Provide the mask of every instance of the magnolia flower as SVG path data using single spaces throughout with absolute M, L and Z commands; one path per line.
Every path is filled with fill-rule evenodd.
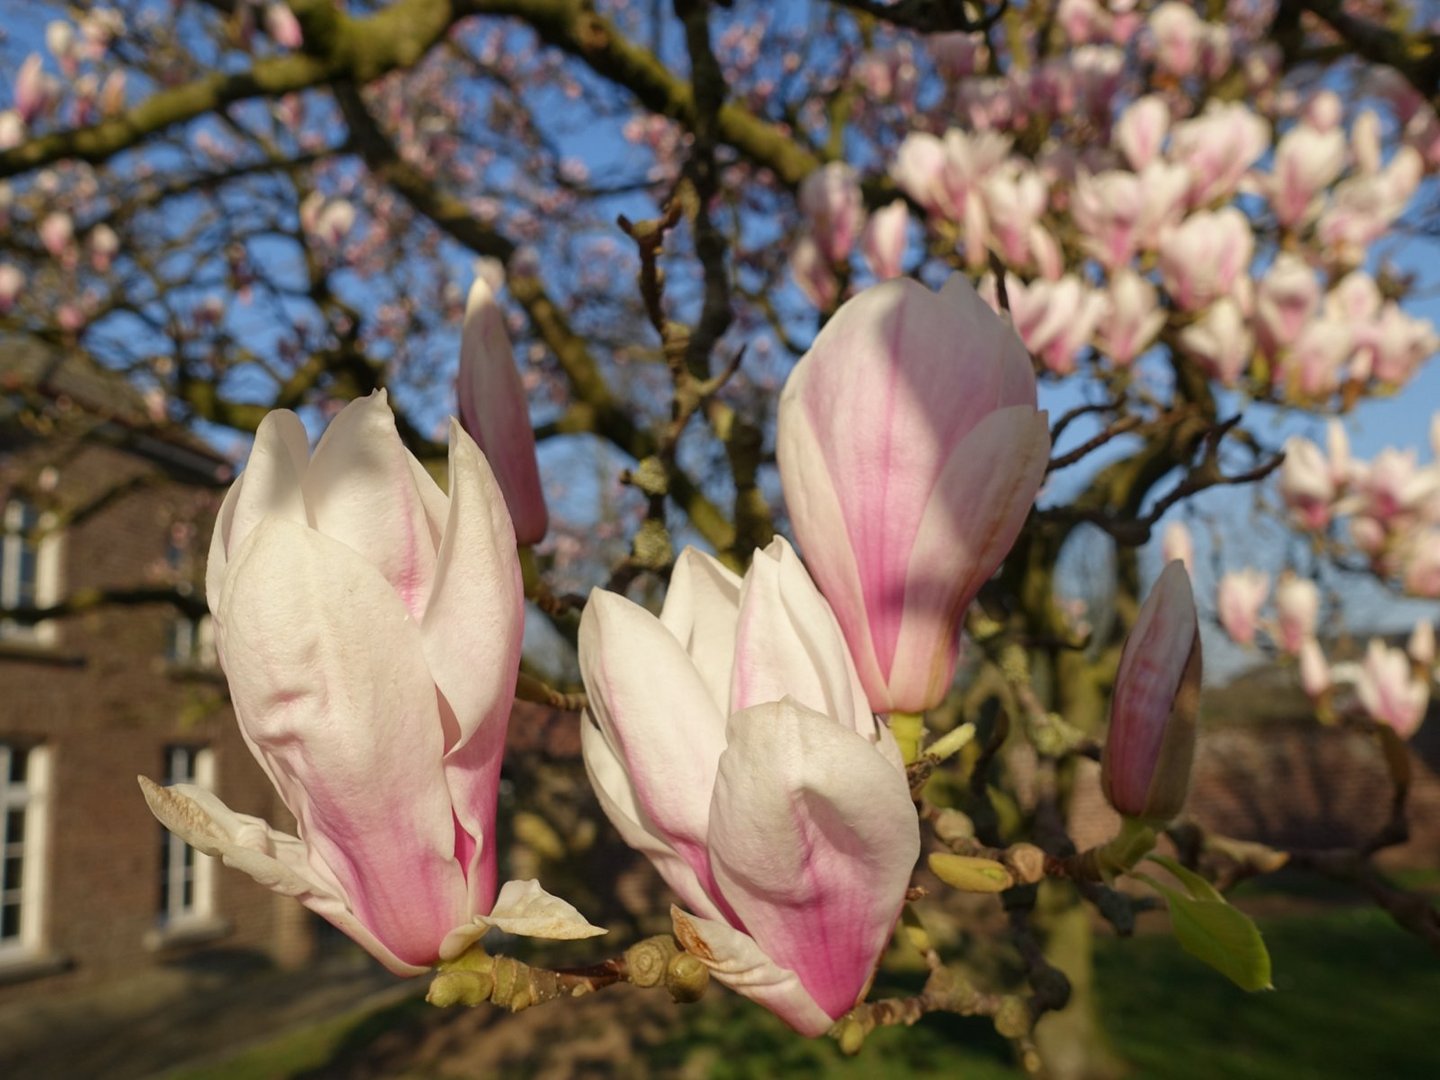
M 1206 371 L 1226 386 L 1233 386 L 1247 370 L 1253 355 L 1254 339 L 1238 303 L 1228 295 L 1212 305 L 1201 319 L 1179 332 L 1178 339 L 1181 348 L 1204 367 Z
M 1223 628 L 1236 644 L 1247 645 L 1253 643 L 1258 623 L 1258 613 L 1269 591 L 1269 576 L 1262 571 L 1248 568 L 1241 571 L 1231 571 L 1223 575 L 1218 587 L 1217 614 Z
M 1314 635 L 1318 618 L 1320 598 L 1318 589 L 1313 581 L 1298 576 L 1291 572 L 1285 572 L 1275 587 L 1274 599 L 1277 616 L 1276 644 L 1287 654 L 1298 655 L 1305 641 Z
M 1408 640 L 1406 650 L 1414 664 L 1422 669 L 1427 669 L 1434 663 L 1436 654 L 1436 638 L 1433 624 L 1427 619 L 1421 619 L 1416 623 Z
M 1171 521 L 1166 527 L 1162 536 L 1162 558 L 1167 565 L 1171 562 L 1177 561 L 1181 563 L 1189 575 L 1194 565 L 1194 545 L 1190 530 L 1181 521 Z
M 1246 171 L 1255 163 L 1270 145 L 1271 134 L 1268 124 L 1248 106 L 1240 103 L 1218 104 L 1212 103 L 1201 116 L 1176 124 L 1171 133 L 1171 159 L 1189 167 L 1191 174 L 1189 204 L 1193 209 L 1233 195 Z
M 761 1003 L 803 1034 L 816 1036 L 855 1006 L 893 930 L 920 847 L 916 817 L 895 740 L 870 711 L 837 622 L 789 545 L 779 538 L 756 556 L 743 581 L 710 557 L 688 548 L 678 560 L 659 619 L 618 594 L 595 590 L 586 606 L 579 633 L 580 663 L 594 722 L 582 725 L 584 762 L 603 809 L 627 843 L 649 857 L 684 905 L 672 909 L 675 934 L 723 983 Z
M 1319 698 L 1331 688 L 1333 681 L 1328 663 L 1317 641 L 1313 637 L 1302 642 L 1299 654 L 1299 677 L 1302 690 L 1312 700 Z
M 861 248 L 870 269 L 877 279 L 884 280 L 901 276 L 904 272 L 904 258 L 906 249 L 909 220 L 908 206 L 903 199 L 897 199 L 872 214 L 862 233 Z
M 1321 193 L 1337 178 L 1345 164 L 1346 148 L 1344 132 L 1338 128 L 1320 131 L 1305 123 L 1293 128 L 1281 138 L 1275 150 L 1273 172 L 1267 179 L 1265 189 L 1278 222 L 1286 228 L 1298 228 L 1316 216 L 1322 207 Z
M 1106 291 L 1107 309 L 1098 326 L 1098 345 L 1117 367 L 1129 365 L 1150 346 L 1164 326 L 1166 315 L 1159 307 L 1157 293 L 1153 285 L 1132 270 L 1126 269 L 1113 275 Z
M 1111 703 L 1110 726 L 1102 758 L 1101 783 L 1108 802 L 1121 814 L 1155 821 L 1168 821 L 1179 812 L 1187 794 L 1194 751 L 1201 676 L 1201 645 L 1191 583 L 1182 562 L 1169 562 L 1142 606 L 1122 652 Z
M 1272 355 L 1279 349 L 1294 342 L 1319 309 L 1320 301 L 1320 285 L 1313 270 L 1298 256 L 1288 252 L 1281 252 L 1261 281 L 1256 296 L 1256 312 L 1258 336 L 1262 347 Z
M 303 47 L 303 32 L 299 22 L 287 3 L 275 0 L 265 6 L 263 16 L 266 32 L 276 43 L 284 48 L 294 50 Z
M 1284 443 L 1285 457 L 1279 476 L 1279 488 L 1282 499 L 1303 528 L 1314 531 L 1323 530 L 1329 525 L 1336 502 L 1350 481 L 1349 443 L 1343 427 L 1337 420 L 1332 420 L 1327 429 L 1328 454 L 1313 442 L 1300 436 L 1292 436 Z
M 1050 443 L 1045 413 L 1037 412 L 1035 380 L 1030 358 L 1010 327 L 991 311 L 963 278 L 954 275 L 938 295 L 908 279 L 882 283 L 853 297 L 829 321 L 790 375 L 779 404 L 777 455 L 791 521 L 817 581 L 839 618 L 873 709 L 919 711 L 937 704 L 948 690 L 957 660 L 959 624 L 970 601 L 1012 546 L 1046 471 Z
M 8 313 L 13 307 L 16 300 L 24 287 L 26 279 L 23 271 L 9 263 L 0 263 L 0 314 Z
M 1198 311 L 1219 298 L 1227 295 L 1247 271 L 1254 249 L 1254 234 L 1249 222 L 1241 211 L 1232 206 L 1216 212 L 1192 214 L 1180 225 L 1164 236 L 1159 247 L 1159 264 L 1164 285 L 1178 306 L 1187 311 Z
M 856 242 L 865 217 L 864 203 L 855 169 L 848 164 L 833 162 L 811 172 L 801 183 L 798 196 L 799 209 L 806 218 L 813 238 L 825 258 L 833 263 L 840 263 L 847 259 Z
M 810 303 L 821 311 L 828 311 L 833 308 L 838 298 L 840 285 L 829 263 L 814 240 L 808 236 L 802 236 L 793 247 L 789 259 L 789 269 L 792 280 Z
M 457 386 L 458 412 L 464 427 L 485 454 L 495 474 L 512 519 L 518 542 L 532 545 L 544 538 L 548 528 L 548 514 L 539 474 L 534 435 L 529 416 L 525 391 L 506 330 L 504 311 L 496 300 L 490 283 L 478 276 L 470 290 L 465 310 Z
M 496 899 L 495 815 L 501 757 L 520 655 L 523 595 L 510 518 L 483 455 L 456 423 L 450 427 L 450 494 L 444 494 L 400 440 L 383 390 L 347 406 L 332 422 L 311 458 L 301 420 L 288 410 L 270 413 L 258 428 L 249 466 L 225 497 L 214 532 L 205 582 L 221 660 L 243 736 L 299 825 L 294 838 L 228 808 L 212 794 L 187 784 L 164 789 L 142 780 L 151 809 L 178 836 L 324 916 L 397 974 L 413 975 L 464 951 L 492 922 L 511 932 L 578 938 L 601 932 L 533 884 L 509 883 Z M 524 922 L 542 910 L 554 919 Z
M 1199 68 L 1201 56 L 1201 42 L 1205 32 L 1205 25 L 1190 5 L 1173 0 L 1167 0 L 1155 8 L 1150 16 L 1148 25 L 1153 41 L 1153 52 L 1157 66 L 1161 70 L 1181 79 L 1192 74 Z
M 1112 140 L 1125 156 L 1132 169 L 1139 171 L 1143 169 L 1158 157 L 1170 124 L 1170 107 L 1159 95 L 1147 95 L 1132 102 L 1121 114 L 1114 127 Z
M 1429 700 L 1429 690 L 1427 681 L 1414 675 L 1410 659 L 1402 649 L 1388 647 L 1378 639 L 1371 639 L 1357 677 L 1356 690 L 1361 705 L 1373 721 L 1390 726 L 1401 739 L 1410 739 L 1423 721 Z

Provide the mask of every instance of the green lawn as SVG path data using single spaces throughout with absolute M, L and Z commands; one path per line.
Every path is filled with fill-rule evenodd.
M 1168 1080 L 1350 1078 L 1440 1078 L 1440 1050 L 1432 1040 L 1440 998 L 1440 960 L 1378 912 L 1362 907 L 1262 922 L 1274 962 L 1276 991 L 1248 996 L 1182 953 L 1166 935 L 1100 943 L 1097 961 L 1102 1010 L 1119 1053 L 1136 1067 L 1134 1075 Z M 933 1016 L 914 1029 L 877 1031 L 857 1059 L 844 1059 L 828 1040 L 799 1040 L 766 1013 L 730 995 L 714 992 L 697 1008 L 618 1019 L 637 1028 L 634 1039 L 645 1046 L 645 1067 L 623 1066 L 612 1075 L 708 1077 L 723 1080 L 778 1077 L 891 1078 L 1019 1078 L 1008 1059 L 1008 1047 L 981 1021 Z M 416 1043 L 435 1027 L 432 1011 L 418 1001 L 345 1018 L 279 1039 L 220 1066 L 176 1076 L 210 1080 L 257 1080 L 281 1077 L 407 1076 L 432 1078 L 477 1075 L 474 1057 L 449 1068 L 443 1054 L 402 1068 L 393 1055 L 413 1028 Z M 614 1012 L 575 1027 L 569 1037 L 592 1038 L 618 1020 Z M 376 1073 L 372 1050 L 383 1036 L 391 1066 Z

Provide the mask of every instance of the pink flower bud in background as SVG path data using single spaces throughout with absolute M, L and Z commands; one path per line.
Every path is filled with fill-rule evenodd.
M 1258 613 L 1269 592 L 1270 580 L 1268 574 L 1258 570 L 1248 568 L 1244 570 L 1227 572 L 1223 575 L 1219 584 L 1217 599 L 1217 614 L 1222 627 L 1231 639 L 1241 645 L 1252 645 L 1259 624 Z
M 1373 355 L 1372 375 L 1381 382 L 1400 387 L 1411 378 L 1420 365 L 1430 358 L 1440 346 L 1440 340 L 1431 321 L 1410 317 L 1394 303 L 1390 302 L 1384 305 L 1368 339 Z
M 0 314 L 6 314 L 12 309 L 25 284 L 25 275 L 20 269 L 8 263 L 0 263 Z
M 55 102 L 58 92 L 54 79 L 43 70 L 43 59 L 37 51 L 28 55 L 17 73 L 13 87 L 13 100 L 15 111 L 26 126 L 32 125 L 49 111 Z
M 988 50 L 983 35 L 967 32 L 951 32 L 929 35 L 926 39 L 927 48 L 943 76 L 950 79 L 962 79 L 975 73 L 988 57 Z
M 1340 266 L 1355 266 L 1362 263 L 1369 247 L 1386 232 L 1403 211 L 1413 195 L 1423 174 L 1423 161 L 1413 148 L 1403 145 L 1393 156 L 1388 166 L 1378 174 L 1354 176 L 1335 186 L 1330 202 L 1316 223 L 1316 236 L 1324 247 L 1327 260 Z
M 897 199 L 872 214 L 862 233 L 861 242 L 862 251 L 872 273 L 879 280 L 886 280 L 903 275 L 910 212 L 904 199 Z
M 1303 113 L 1303 122 L 1316 131 L 1323 132 L 1338 128 L 1344 116 L 1344 104 L 1335 92 L 1328 90 L 1322 90 L 1311 96 L 1306 102 Z
M 265 6 L 263 18 L 266 32 L 276 44 L 284 48 L 293 50 L 301 48 L 303 44 L 303 31 L 298 21 L 288 4 L 275 0 Z
M 1060 0 L 1055 10 L 1055 19 L 1072 45 L 1082 45 L 1093 42 L 1103 41 L 1110 34 L 1111 14 L 1096 0 Z
M 1293 128 L 1282 137 L 1276 147 L 1272 172 L 1262 183 L 1278 222 L 1286 228 L 1296 229 L 1312 220 L 1319 212 L 1323 204 L 1321 194 L 1339 175 L 1345 164 L 1346 150 L 1344 133 L 1339 128 L 1321 131 L 1302 124 Z
M 1139 172 L 1158 158 L 1170 124 L 1170 107 L 1159 95 L 1147 95 L 1134 101 L 1123 111 L 1115 125 L 1112 138 L 1113 143 L 1119 148 L 1134 171 Z
M 1436 640 L 1433 624 L 1427 619 L 1421 619 L 1415 625 L 1409 638 L 1406 651 L 1415 665 L 1425 670 L 1434 664 L 1436 655 Z
M 1345 363 L 1353 351 L 1353 335 L 1349 324 L 1327 318 L 1309 320 L 1275 367 L 1273 380 L 1284 389 L 1288 398 L 1323 402 L 1340 388 Z
M 921 132 L 913 132 L 906 136 L 897 153 L 892 175 L 901 188 L 928 211 L 958 224 L 968 224 L 974 217 L 974 209 L 980 202 L 979 190 L 982 180 L 1008 157 L 1011 145 L 1010 138 L 986 131 L 968 134 L 957 129 L 949 129 L 943 139 Z
M 832 310 L 839 296 L 839 283 L 829 263 L 814 240 L 807 236 L 802 236 L 793 246 L 789 260 L 790 277 L 812 306 L 823 312 Z
M 75 32 L 72 24 L 62 20 L 54 20 L 46 24 L 45 33 L 45 40 L 47 48 L 64 74 L 73 78 L 76 72 L 75 43 Z
M 1187 574 L 1193 573 L 1194 557 L 1193 540 L 1189 529 L 1181 521 L 1173 521 L 1167 524 L 1162 536 L 1162 559 L 1165 564 L 1178 561 L 1184 566 Z
M 789 513 L 801 549 L 842 627 L 874 710 L 920 712 L 944 699 L 958 659 L 958 631 L 965 609 L 1014 543 L 1045 473 L 1050 446 L 1046 415 L 1036 409 L 1035 379 L 1030 359 L 1014 331 L 992 312 L 958 274 L 937 294 L 908 279 L 882 283 L 849 300 L 826 325 L 789 377 L 779 405 L 777 456 Z
M 1214 303 L 1200 320 L 1179 332 L 1178 341 L 1183 351 L 1198 362 L 1212 376 L 1227 386 L 1234 386 L 1248 369 L 1254 353 L 1254 339 L 1238 302 L 1227 296 Z
M 1201 58 L 1201 44 L 1205 31 L 1205 25 L 1190 6 L 1177 0 L 1167 0 L 1155 8 L 1149 17 L 1148 26 L 1153 43 L 1153 53 L 1157 68 L 1178 78 L 1185 78 L 1199 70 Z
M 1196 611 L 1189 576 L 1180 562 L 1170 562 L 1152 588 L 1126 640 L 1117 671 L 1110 712 L 1110 725 L 1102 757 L 1101 785 L 1108 801 L 1122 815 L 1154 821 L 1168 821 L 1178 814 L 1187 796 L 1195 743 L 1201 676 L 1201 648 Z
M 126 72 L 122 69 L 117 69 L 108 74 L 102 84 L 99 94 L 99 107 L 103 116 L 112 117 L 123 111 L 125 104 Z
M 833 162 L 813 171 L 801 182 L 798 197 L 799 209 L 806 219 L 812 236 L 822 255 L 832 263 L 842 263 L 847 259 L 857 240 L 865 215 L 863 199 L 855 170 L 848 164 Z
M 1431 527 L 1414 530 L 1404 552 L 1403 579 L 1406 591 L 1412 595 L 1430 598 L 1440 598 L 1440 528 Z
M 1292 436 L 1284 443 L 1285 459 L 1279 472 L 1279 490 L 1283 500 L 1302 528 L 1312 531 L 1322 531 L 1329 526 L 1340 491 L 1332 464 L 1316 444 L 1300 436 Z
M 602 807 L 626 842 L 649 858 L 684 906 L 672 908 L 675 935 L 721 981 L 765 1006 L 802 1034 L 819 1035 L 855 1005 L 893 931 L 919 850 L 917 821 L 898 749 L 887 728 L 873 716 L 838 624 L 788 543 L 780 538 L 756 555 L 743 580 L 691 547 L 680 554 L 659 619 L 622 596 L 596 589 L 584 610 L 579 635 L 580 663 L 594 721 L 581 726 L 585 765 Z
M 1313 637 L 1318 619 L 1320 598 L 1318 589 L 1314 582 L 1287 571 L 1280 578 L 1275 589 L 1274 599 L 1278 623 L 1276 645 L 1287 654 L 1298 655 L 1305 640 Z
M 1381 170 L 1381 124 L 1379 116 L 1372 110 L 1367 109 L 1356 118 L 1352 126 L 1351 139 L 1352 150 L 1358 172 L 1364 175 L 1375 175 Z
M 543 897 L 559 925 L 538 931 L 548 937 L 582 937 L 601 932 L 533 884 L 510 883 L 497 895 L 496 805 L 502 752 L 520 656 L 524 598 L 514 538 L 500 492 L 480 451 L 456 424 L 451 425 L 449 494 L 442 491 L 399 439 L 384 391 L 347 405 L 331 423 L 312 458 L 302 422 L 291 412 L 273 412 L 260 424 L 247 469 L 226 495 L 212 539 L 206 585 L 221 661 L 246 742 L 298 822 L 298 837 L 279 833 L 258 819 L 233 812 L 209 791 L 183 784 L 165 789 L 141 780 L 153 812 L 178 836 L 324 916 L 397 974 L 414 975 L 463 951 L 492 922 L 511 932 L 538 932 L 505 920 L 518 893 Z
M 1024 268 L 1034 264 L 1031 249 L 1032 230 L 1045 210 L 1047 202 L 1048 183 L 1038 172 L 1010 162 L 990 174 L 981 186 L 994 247 L 1007 265 L 1013 268 Z
M 17 146 L 25 140 L 26 134 L 26 127 L 24 122 L 16 111 L 11 110 L 0 111 L 0 150 L 6 150 Z
M 1402 451 L 1388 447 L 1383 449 L 1366 465 L 1354 468 L 1354 486 L 1363 512 L 1382 524 L 1388 524 L 1415 511 L 1418 506 L 1430 498 L 1440 486 L 1440 476 L 1433 471 L 1419 469 L 1415 450 Z
M 89 248 L 92 268 L 98 273 L 107 273 L 111 267 L 113 259 L 119 248 L 119 238 L 109 226 L 102 223 L 91 230 L 87 239 Z
M 548 529 L 548 513 L 539 476 L 535 442 L 525 391 L 506 330 L 504 313 L 488 283 L 478 277 L 470 290 L 465 311 L 457 386 L 458 412 L 465 429 L 485 453 L 505 499 L 519 544 L 539 543 Z
M 1213 213 L 1203 212 L 1191 214 L 1185 221 L 1162 238 L 1159 250 L 1159 264 L 1164 285 L 1177 305 L 1187 311 L 1199 311 L 1229 293 L 1249 267 L 1254 248 L 1254 233 L 1244 214 L 1233 206 Z
M 1409 739 L 1416 731 L 1424 718 L 1429 701 L 1428 681 L 1416 678 L 1409 658 L 1403 649 L 1387 647 L 1380 639 L 1371 639 L 1356 684 L 1359 701 L 1372 720 L 1388 726 L 1402 739 Z
M 1302 690 L 1312 700 L 1317 699 L 1332 687 L 1332 678 L 1327 661 L 1318 643 L 1313 637 L 1302 642 L 1299 654 L 1299 677 Z
M 1100 349 L 1117 366 L 1128 366 L 1151 345 L 1164 325 L 1166 316 L 1159 308 L 1157 292 L 1152 284 L 1131 270 L 1125 269 L 1113 275 L 1107 288 L 1108 306 L 1098 325 L 1098 341 Z
M 1191 170 L 1189 201 L 1190 208 L 1200 208 L 1218 199 L 1226 199 L 1235 193 L 1244 174 L 1270 146 L 1270 130 L 1268 124 L 1243 103 L 1218 104 L 1212 103 L 1201 116 L 1176 124 L 1172 130 L 1170 154 L 1171 160 L 1186 166 Z
M 1321 295 L 1319 282 L 1312 268 L 1299 257 L 1289 252 L 1281 252 L 1261 281 L 1256 295 L 1256 309 L 1258 337 L 1263 348 L 1271 355 L 1294 342 L 1319 308 Z

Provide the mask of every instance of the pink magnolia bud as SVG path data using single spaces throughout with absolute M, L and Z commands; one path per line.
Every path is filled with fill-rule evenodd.
M 1344 106 L 1339 96 L 1331 90 L 1322 90 L 1309 98 L 1304 107 L 1303 120 L 1309 127 L 1319 132 L 1326 132 L 1338 128 L 1344 116 Z
M 1408 739 L 1415 733 L 1424 718 L 1429 700 L 1428 681 L 1415 677 L 1409 658 L 1402 649 L 1388 647 L 1378 639 L 1371 639 L 1355 686 L 1361 705 L 1373 721 L 1390 726 L 1401 739 Z
M 1160 70 L 1178 78 L 1184 78 L 1198 71 L 1201 61 L 1201 46 L 1206 26 L 1190 6 L 1177 0 L 1167 0 L 1155 8 L 1149 18 L 1148 26 L 1153 42 L 1153 51 L 1156 64 Z
M 958 657 L 958 628 L 968 604 L 1012 546 L 1045 472 L 1050 447 L 1046 415 L 1037 410 L 1032 361 L 1012 329 L 988 309 L 968 283 L 957 274 L 938 295 L 908 278 L 882 283 L 849 300 L 829 321 L 789 377 L 779 405 L 777 457 L 792 524 L 814 575 L 838 615 L 873 709 L 918 712 L 937 704 L 948 691 Z
M 801 183 L 798 196 L 798 205 L 808 224 L 813 238 L 822 255 L 834 264 L 846 261 L 857 240 L 865 215 L 863 199 L 855 170 L 846 163 L 832 162 L 810 173 Z
M 1055 12 L 1055 19 L 1071 44 L 1077 46 L 1105 40 L 1109 36 L 1111 28 L 1111 14 L 1096 0 L 1060 0 Z
M 7 150 L 17 146 L 25 140 L 26 134 L 26 125 L 16 110 L 2 110 L 0 114 L 0 150 Z
M 41 222 L 39 228 L 40 239 L 47 252 L 56 259 L 66 260 L 74 257 L 74 226 L 70 215 L 61 211 L 55 211 L 48 214 Z
M 1320 285 L 1313 270 L 1299 257 L 1289 252 L 1280 252 L 1262 280 L 1257 293 L 1257 329 L 1261 346 L 1271 355 L 1297 340 L 1305 326 L 1314 316 L 1320 305 Z
M 861 236 L 862 251 L 871 271 L 878 280 L 885 280 L 901 276 L 904 272 L 904 258 L 906 250 L 909 219 L 909 208 L 903 199 L 897 199 L 872 214 Z
M 1403 564 L 1403 579 L 1406 592 L 1412 595 L 1430 598 L 1440 598 L 1440 528 L 1431 527 L 1414 530 L 1410 543 L 1406 545 Z
M 1276 585 L 1274 598 L 1278 621 L 1277 646 L 1287 654 L 1298 655 L 1304 642 L 1314 636 L 1319 610 L 1320 597 L 1318 588 L 1313 581 L 1299 577 L 1291 572 L 1285 572 Z
M 1312 700 L 1317 699 L 1332 687 L 1332 678 L 1327 661 L 1318 643 L 1313 637 L 1302 642 L 1299 657 L 1299 674 L 1302 690 Z
M 1254 235 L 1249 222 L 1241 211 L 1232 206 L 1213 213 L 1205 212 L 1195 213 L 1161 239 L 1159 261 L 1163 283 L 1176 304 L 1186 311 L 1198 311 L 1229 293 L 1249 267 L 1254 248 Z
M 1086 250 L 1108 270 L 1113 272 L 1128 266 L 1150 234 L 1145 217 L 1146 202 L 1143 181 L 1132 172 L 1113 170 L 1095 176 L 1082 172 L 1078 177 L 1070 209 Z
M 14 304 L 25 284 L 25 275 L 20 269 L 8 263 L 0 263 L 0 314 L 6 314 L 13 308 Z
M 284 48 L 293 50 L 301 48 L 303 44 L 303 31 L 294 13 L 286 3 L 277 1 L 266 4 L 264 11 L 264 21 L 266 32 L 276 44 Z
M 1351 145 L 1357 169 L 1362 175 L 1375 175 L 1381 171 L 1381 124 L 1379 116 L 1372 110 L 1367 109 L 1356 118 L 1352 127 L 1351 138 Z
M 789 260 L 789 267 L 791 279 L 810 303 L 824 313 L 832 310 L 839 296 L 839 283 L 828 261 L 812 238 L 803 235 L 793 246 Z
M 1324 401 L 1340 388 L 1345 363 L 1353 351 L 1354 341 L 1350 324 L 1320 317 L 1307 323 L 1275 368 L 1274 375 L 1276 384 L 1284 388 L 1287 397 L 1293 400 Z
M 548 528 L 548 514 L 539 475 L 535 441 L 525 391 L 506 330 L 504 312 L 487 283 L 478 277 L 469 292 L 463 324 L 459 373 L 457 384 L 458 410 L 464 428 L 486 454 L 510 512 L 518 542 L 532 545 L 543 538 Z
M 1299 436 L 1291 436 L 1285 443 L 1285 458 L 1279 474 L 1279 489 L 1283 500 L 1302 528 L 1318 532 L 1328 528 L 1339 493 L 1331 464 L 1318 446 L 1309 440 Z
M 1319 212 L 1323 203 L 1321 194 L 1337 177 L 1345 164 L 1346 152 L 1344 133 L 1338 129 L 1319 131 L 1306 125 L 1300 125 L 1293 128 L 1281 138 L 1275 152 L 1273 171 L 1265 188 L 1277 220 L 1283 227 L 1296 229 L 1312 220 Z
M 312 458 L 302 422 L 290 412 L 272 412 L 258 428 L 248 467 L 226 496 L 215 528 L 205 582 L 219 653 L 245 740 L 298 823 L 298 837 L 280 833 L 259 819 L 231 811 L 210 791 L 184 784 L 164 789 L 141 779 L 151 809 L 175 834 L 324 916 L 397 974 L 416 975 L 466 949 L 488 926 L 554 938 L 599 934 L 573 908 L 529 883 L 510 882 L 497 894 L 496 806 L 501 757 L 520 655 L 524 595 L 508 515 L 484 457 L 456 423 L 451 425 L 449 493 L 444 493 L 402 445 L 383 391 L 348 405 L 330 424 Z
M 1124 111 L 1115 125 L 1112 140 L 1125 156 L 1132 169 L 1139 172 L 1158 158 L 1170 124 L 1170 109 L 1165 100 L 1157 95 L 1147 95 L 1132 102 Z
M 1428 668 L 1434 664 L 1436 655 L 1436 638 L 1433 624 L 1427 619 L 1422 619 L 1415 624 L 1407 644 L 1407 652 L 1414 664 L 1421 668 Z
M 982 187 L 993 246 L 1007 265 L 1015 269 L 1026 268 L 1034 263 L 1031 250 L 1032 229 L 1046 209 L 1049 184 L 1038 172 L 1015 163 L 1010 163 L 989 174 Z
M 99 93 L 99 107 L 102 114 L 107 117 L 117 116 L 124 109 L 125 103 L 126 74 L 123 69 L 116 69 L 106 76 Z
M 1195 741 L 1201 677 L 1201 649 L 1196 611 L 1189 576 L 1180 562 L 1170 562 L 1143 604 L 1122 651 L 1111 703 L 1110 726 L 1102 758 L 1101 784 L 1108 801 L 1121 815 L 1159 822 L 1168 821 L 1178 814 L 1187 795 Z
M 1191 573 L 1194 563 L 1194 551 L 1193 540 L 1189 529 L 1181 521 L 1171 521 L 1166 527 L 1162 536 L 1162 560 L 1167 564 L 1178 561 L 1185 567 L 1187 574 Z
M 58 96 L 54 79 L 43 70 L 43 59 L 38 52 L 31 52 L 21 65 L 14 82 L 13 93 L 14 107 L 24 125 L 31 125 L 49 111 Z
M 818 1035 L 856 1005 L 894 928 L 920 848 L 916 817 L 895 739 L 871 711 L 837 622 L 787 542 L 778 539 L 756 556 L 742 581 L 712 557 L 687 548 L 677 561 L 660 618 L 614 592 L 593 591 L 581 621 L 578 652 L 593 721 L 581 725 L 585 766 L 603 809 L 627 843 L 648 856 L 684 906 L 671 908 L 676 938 L 721 981 L 765 1006 L 802 1034 Z
M 1189 204 L 1192 208 L 1203 207 L 1215 200 L 1228 198 L 1235 193 L 1244 174 L 1270 146 L 1271 136 L 1269 126 L 1247 105 L 1237 103 L 1219 105 L 1213 104 L 1200 116 L 1174 125 L 1171 138 L 1171 159 L 1191 169 Z
M 1241 645 L 1253 644 L 1259 621 L 1258 613 L 1269 592 L 1270 578 L 1263 571 L 1248 569 L 1228 572 L 1222 576 L 1218 587 L 1217 612 L 1222 627 L 1231 639 Z
M 1182 350 L 1201 365 L 1209 374 L 1227 386 L 1234 386 L 1249 367 L 1254 351 L 1254 340 L 1238 302 L 1227 296 L 1214 303 L 1200 320 L 1181 331 L 1177 337 Z
M 1378 174 L 1353 176 L 1336 186 L 1329 204 L 1316 223 L 1315 231 L 1329 261 L 1341 266 L 1355 266 L 1363 262 L 1367 249 L 1386 232 L 1403 211 L 1415 192 L 1424 171 L 1423 159 L 1412 147 L 1402 146 L 1396 151 L 1387 167 Z
M 76 70 L 75 47 L 75 32 L 72 24 L 62 20 L 55 20 L 47 23 L 45 30 L 46 47 L 67 77 L 73 77 Z
M 1391 301 L 1385 305 L 1369 339 L 1373 354 L 1373 375 L 1378 381 L 1394 386 L 1401 386 L 1409 380 L 1418 368 L 1440 348 L 1440 341 L 1431 322 L 1409 316 Z
M 1108 308 L 1098 327 L 1099 348 L 1118 366 L 1128 366 L 1150 346 L 1164 325 L 1166 316 L 1159 308 L 1157 293 L 1153 285 L 1132 270 L 1126 269 L 1112 276 L 1108 289 Z
M 109 271 L 114 257 L 119 249 L 119 238 L 109 226 L 102 223 L 91 230 L 87 239 L 90 252 L 91 265 L 97 273 L 105 273 Z

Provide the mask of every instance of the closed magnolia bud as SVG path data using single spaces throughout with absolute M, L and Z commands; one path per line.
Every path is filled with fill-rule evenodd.
M 1109 803 L 1123 815 L 1153 821 L 1167 821 L 1177 815 L 1186 797 L 1194 751 L 1201 670 L 1201 648 L 1191 583 L 1183 565 L 1176 560 L 1165 568 L 1139 613 L 1123 649 L 1112 697 L 1110 727 L 1102 759 L 1102 786 Z
M 945 883 L 961 891 L 977 893 L 992 893 L 1004 891 L 1016 884 L 1009 870 L 999 862 L 986 858 L 945 853 L 931 853 L 927 861 L 932 872 Z

